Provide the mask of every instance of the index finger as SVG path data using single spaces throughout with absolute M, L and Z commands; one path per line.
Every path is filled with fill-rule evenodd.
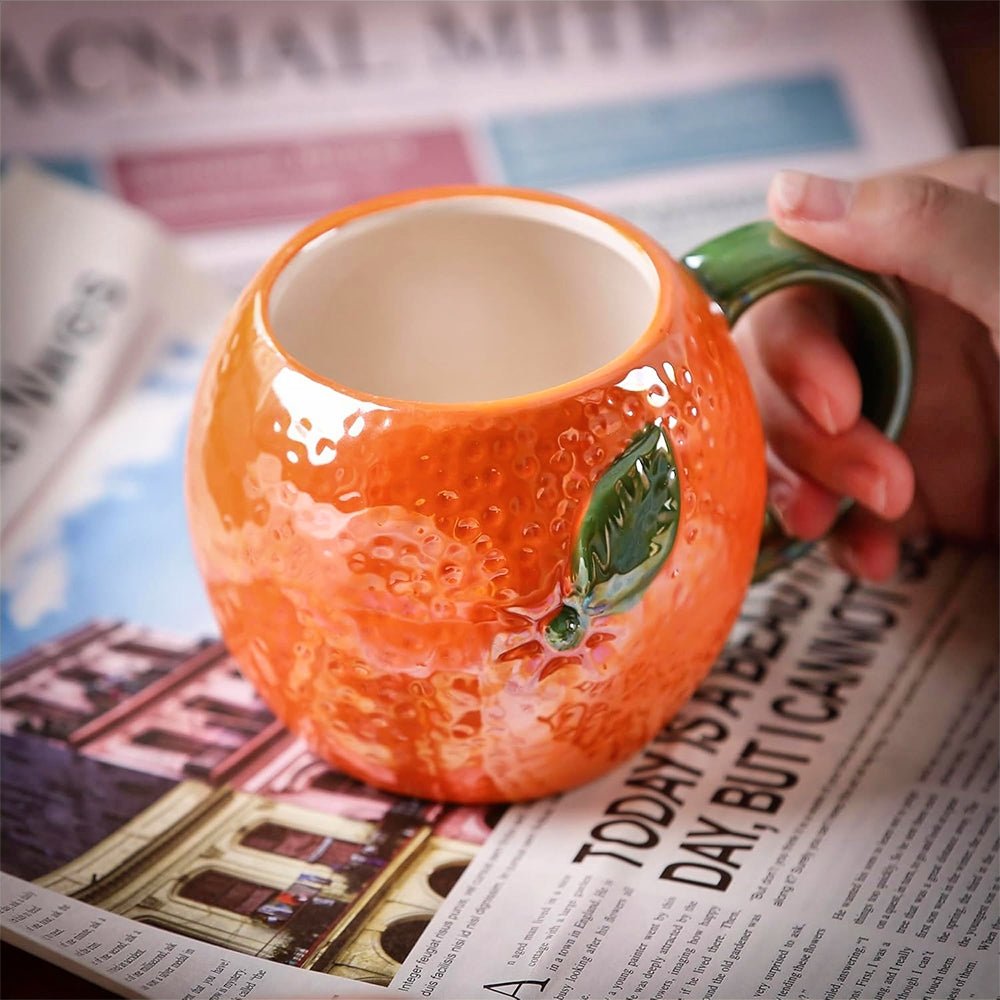
M 852 183 L 791 171 L 783 171 L 776 175 L 769 192 L 769 208 L 779 227 L 788 234 L 857 267 L 899 277 L 933 291 L 973 314 L 997 337 L 1000 290 L 998 256 L 1000 208 L 987 198 L 925 174 L 886 174 Z
M 910 172 L 933 178 L 974 194 L 979 194 L 995 202 L 1000 201 L 1000 149 L 993 147 L 968 149 L 947 157 L 917 166 Z

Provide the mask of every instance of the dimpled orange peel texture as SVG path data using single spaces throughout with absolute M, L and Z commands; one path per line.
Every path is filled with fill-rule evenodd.
M 651 326 L 625 355 L 589 376 L 528 397 L 481 404 L 439 406 L 368 397 L 314 376 L 281 353 L 266 325 L 267 291 L 286 260 L 311 239 L 361 213 L 456 192 L 436 190 L 388 198 L 331 216 L 297 235 L 260 273 L 236 305 L 212 351 L 198 392 L 189 440 L 187 490 L 194 548 L 222 634 L 242 668 L 281 719 L 331 765 L 388 790 L 437 799 L 487 801 L 534 798 L 588 781 L 633 754 L 676 712 L 707 673 L 735 618 L 752 571 L 763 516 L 765 481 L 762 433 L 749 386 L 724 321 L 689 274 L 646 238 L 617 220 L 608 220 L 651 255 L 661 280 L 660 304 Z M 680 519 L 671 555 L 637 604 L 626 612 L 593 619 L 582 644 L 562 653 L 546 642 L 545 628 L 569 591 L 571 549 L 596 481 L 641 429 L 659 420 L 670 441 L 680 480 Z M 482 187 L 456 193 L 524 194 Z M 556 196 L 532 194 L 555 204 L 576 204 Z

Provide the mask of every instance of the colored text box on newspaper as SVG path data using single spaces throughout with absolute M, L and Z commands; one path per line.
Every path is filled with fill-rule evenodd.
M 656 170 L 815 150 L 830 150 L 856 147 L 858 138 L 837 80 L 827 73 L 790 78 L 749 81 L 678 96 L 635 100 L 494 119 L 490 130 L 507 181 L 521 186 L 550 187 L 601 181 Z
M 123 154 L 114 159 L 113 170 L 121 195 L 175 230 L 191 230 L 311 218 L 364 199 L 401 189 L 437 184 L 455 184 L 475 181 L 475 170 L 462 133 L 453 127 L 415 131 L 369 132 L 262 142 L 250 142 Z

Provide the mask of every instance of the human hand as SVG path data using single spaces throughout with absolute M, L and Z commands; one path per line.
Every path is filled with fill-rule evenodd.
M 768 440 L 769 498 L 789 534 L 811 540 L 830 532 L 842 496 L 857 502 L 826 540 L 834 560 L 855 576 L 882 581 L 896 571 L 901 538 L 930 533 L 961 541 L 997 541 L 998 419 L 998 352 L 1000 348 L 1000 211 L 997 204 L 1000 155 L 993 149 L 967 151 L 907 173 L 893 173 L 850 184 L 789 171 L 776 175 L 769 192 L 769 208 L 776 224 L 788 235 L 855 266 L 902 278 L 910 301 L 916 345 L 916 381 L 909 415 L 898 445 L 890 441 L 860 415 L 861 387 L 855 366 L 837 336 L 834 300 L 812 289 L 798 288 L 770 296 L 741 318 L 734 333 L 757 396 Z

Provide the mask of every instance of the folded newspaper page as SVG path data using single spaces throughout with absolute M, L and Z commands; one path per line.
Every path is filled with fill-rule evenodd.
M 329 769 L 277 723 L 220 643 L 189 551 L 182 493 L 185 423 L 208 342 L 237 289 L 285 237 L 311 218 L 361 198 L 408 186 L 476 181 L 555 188 L 628 216 L 678 253 L 715 232 L 762 215 L 767 178 L 783 165 L 851 175 L 937 157 L 955 144 L 948 110 L 912 12 L 900 3 L 646 3 L 7 3 L 3 23 L 3 547 L 0 587 L 0 727 L 3 938 L 127 997 L 413 996 L 554 998 L 998 996 L 996 556 L 929 545 L 911 548 L 899 579 L 878 588 L 853 582 L 814 555 L 754 591 L 714 671 L 685 711 L 620 771 L 556 799 L 507 807 L 469 807 L 389 796 Z
M 328 977 L 234 953 L 229 950 L 183 938 L 172 933 L 121 918 L 111 913 L 4 874 L 2 874 L 4 939 L 76 972 L 85 971 L 90 980 L 122 997 L 179 997 L 218 1000 L 228 997 L 262 996 L 308 998 L 387 996 L 386 990 L 352 983 L 348 994 L 340 993 Z
M 3 262 L 0 329 L 4 330 L 0 404 L 0 457 L 3 474 L 2 530 L 5 543 L 15 522 L 45 490 L 49 475 L 65 461 L 85 431 L 129 392 L 148 369 L 163 341 L 200 327 L 208 332 L 223 313 L 224 299 L 216 282 L 210 282 L 181 258 L 172 239 L 147 215 L 98 192 L 60 182 L 22 160 L 9 166 L 0 189 L 0 208 Z

